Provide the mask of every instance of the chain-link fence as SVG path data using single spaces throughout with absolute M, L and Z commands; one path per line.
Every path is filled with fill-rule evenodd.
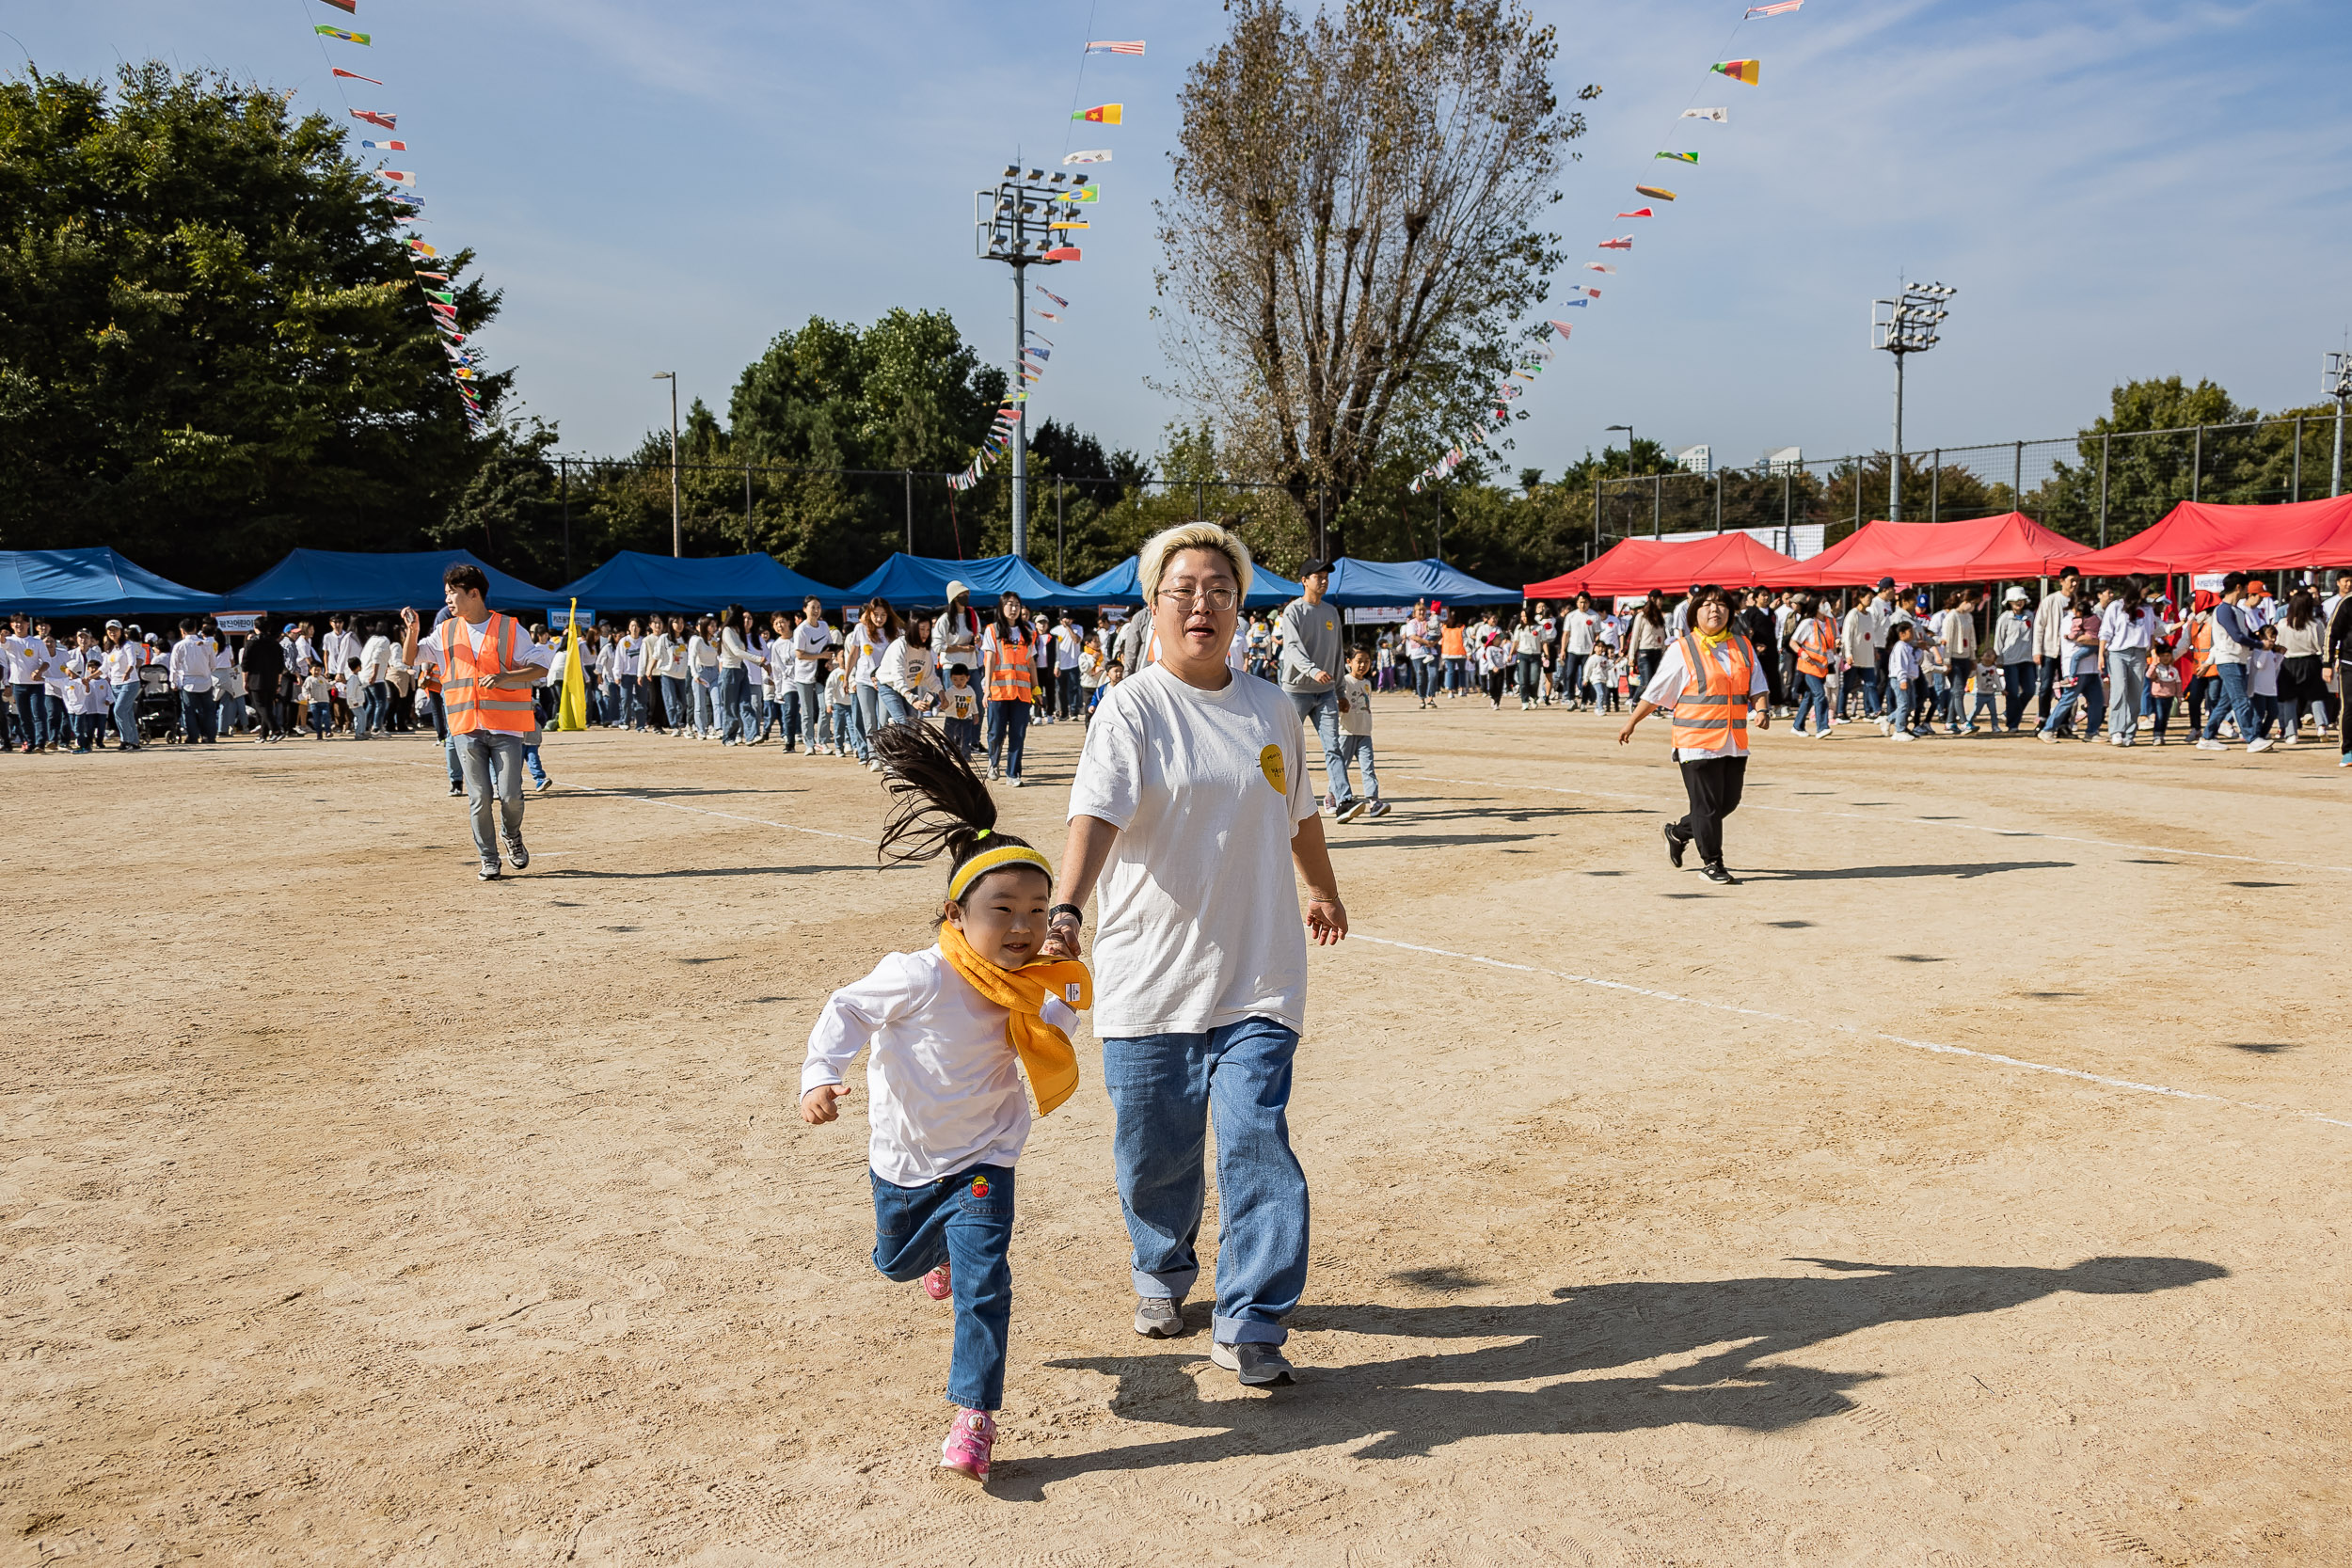
M 1764 461 L 1753 467 L 1600 479 L 1594 491 L 1595 552 L 1618 539 L 1730 530 L 1772 530 L 1793 539 L 1805 525 L 1821 525 L 1831 544 L 1870 519 L 1897 514 L 1910 521 L 1949 522 L 2022 511 L 2047 528 L 2086 544 L 2104 546 L 2146 529 L 2184 499 L 2251 505 L 2303 500 L 2335 494 L 2341 488 L 2340 421 L 2336 417 L 2305 415 L 2249 422 L 1940 448 L 1903 453 L 1899 488 L 1889 452 Z

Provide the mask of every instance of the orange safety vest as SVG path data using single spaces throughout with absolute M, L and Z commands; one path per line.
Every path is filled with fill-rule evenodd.
M 988 661 L 988 701 L 1029 704 L 1035 697 L 1033 639 L 1017 635 L 1008 642 L 999 630 L 990 644 Z
M 2208 613 L 2199 613 L 2192 621 L 2190 641 L 2194 656 L 2192 674 L 2197 677 L 2210 676 L 2216 673 L 2216 662 L 2212 655 L 2212 629 Z
M 463 622 L 453 617 L 443 626 L 443 690 L 448 726 L 454 735 L 479 730 L 509 734 L 528 734 L 538 726 L 532 693 L 528 688 L 490 688 L 485 684 L 493 677 L 516 670 L 515 657 L 522 634 L 517 621 L 494 611 L 489 617 L 481 653 L 475 652 Z
M 1697 633 L 1689 633 L 1679 640 L 1685 669 L 1684 685 L 1673 704 L 1672 744 L 1679 750 L 1731 752 L 1744 747 L 1756 660 L 1753 648 L 1743 634 L 1732 633 L 1722 646 L 1720 658 L 1710 658 L 1704 655 Z
M 1826 618 L 1817 617 L 1804 622 L 1790 638 L 1791 645 L 1798 653 L 1798 668 L 1801 673 L 1824 678 L 1830 673 L 1829 659 L 1836 645 L 1836 633 Z

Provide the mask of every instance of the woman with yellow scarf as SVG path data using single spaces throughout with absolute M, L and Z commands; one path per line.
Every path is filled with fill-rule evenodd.
M 1770 728 L 1769 685 L 1761 658 L 1748 638 L 1731 628 L 1732 600 L 1725 589 L 1708 584 L 1694 591 L 1692 602 L 1692 630 L 1674 640 L 1617 738 L 1628 745 L 1639 724 L 1652 712 L 1671 709 L 1675 754 L 1680 766 L 1689 807 L 1686 816 L 1663 828 L 1669 859 L 1679 869 L 1689 846 L 1697 844 L 1706 878 L 1718 884 L 1736 885 L 1739 880 L 1724 865 L 1721 822 L 1740 805 L 1748 754 L 1747 730 L 1753 709 L 1756 729 Z
M 1014 1215 L 1015 1169 L 1032 1120 L 1022 1074 L 1043 1117 L 1068 1099 L 1079 1078 L 1070 1035 L 1091 998 L 1089 972 L 1075 958 L 1041 959 L 1053 871 L 1044 855 L 1017 837 L 995 832 L 996 805 L 964 755 L 928 724 L 883 725 L 870 742 L 898 804 L 886 823 L 880 854 L 901 862 L 946 856 L 951 865 L 935 945 L 916 954 L 891 954 L 866 977 L 832 994 L 812 1029 L 802 1078 L 801 1116 L 811 1125 L 837 1120 L 845 1067 L 868 1046 L 869 1159 L 876 1216 L 875 1267 L 898 1283 L 920 1279 L 932 1301 L 953 1298 L 956 1332 L 946 1398 L 956 1408 L 940 1467 L 984 1483 L 988 1477 L 1003 1388 L 1010 1308 L 1009 1244 Z

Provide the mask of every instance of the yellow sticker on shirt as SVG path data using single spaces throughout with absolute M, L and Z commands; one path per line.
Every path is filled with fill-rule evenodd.
M 1262 771 L 1269 784 L 1279 794 L 1287 795 L 1286 774 L 1281 751 L 1278 744 L 1269 743 L 1261 752 L 1260 760 Z

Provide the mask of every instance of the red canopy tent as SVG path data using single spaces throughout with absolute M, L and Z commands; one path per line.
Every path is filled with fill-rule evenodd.
M 2072 563 L 2089 577 L 2313 567 L 2352 562 L 2352 496 L 2303 502 L 2259 505 L 2230 505 L 2184 501 L 2151 528 L 2112 546 L 2072 558 Z
M 1788 558 L 1761 544 L 1747 532 L 1736 531 L 1692 540 L 1669 541 L 1625 538 L 1582 568 L 1524 588 L 1529 600 L 1571 599 L 1579 591 L 1599 596 L 1645 593 L 1653 587 L 1681 593 L 1696 583 L 1745 588 L 1765 582 L 1767 573 L 1795 564 Z
M 1945 523 L 1917 523 L 1874 520 L 1825 551 L 1768 576 L 1763 584 L 1777 587 L 1868 585 L 1889 577 L 1905 583 L 1991 581 L 2045 576 L 2057 562 L 2090 554 L 2089 548 L 2045 529 L 2020 512 L 1997 516 Z

